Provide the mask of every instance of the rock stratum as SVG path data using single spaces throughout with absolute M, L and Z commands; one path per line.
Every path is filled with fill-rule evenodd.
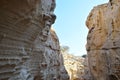
M 90 74 L 91 76 L 87 79 L 85 80 L 120 80 L 120 0 L 110 0 L 108 3 L 104 4 L 94 7 L 92 11 L 90 13 L 87 19 L 86 24 L 89 30 L 88 36 L 87 39 L 87 44 L 88 60 Z
M 53 29 L 51 29 L 51 26 L 54 22 L 56 17 L 53 12 L 55 7 L 55 0 L 0 0 L 0 80 L 69 80 L 69 76 L 68 76 L 64 66 L 62 55 L 60 52 L 59 42 L 57 37 Z

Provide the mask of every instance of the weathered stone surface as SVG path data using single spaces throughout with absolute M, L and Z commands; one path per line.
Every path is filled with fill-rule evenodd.
M 86 56 L 84 60 L 84 70 L 83 79 L 86 80 L 90 80 L 91 78 L 90 69 L 89 68 L 88 57 Z
M 91 78 L 90 80 L 120 80 L 120 0 L 110 0 L 110 2 L 106 4 L 100 5 L 94 8 L 89 15 L 86 22 L 87 26 L 89 29 L 89 31 L 87 39 L 87 43 L 88 59 L 89 66 L 90 70 Z
M 61 53 L 60 55 L 60 50 L 58 38 L 53 30 L 50 31 L 51 26 L 54 22 L 56 17 L 53 12 L 55 7 L 55 0 L 0 0 L 0 80 L 68 80 L 69 78 L 66 71 L 64 66 L 63 65 L 63 59 Z
M 83 62 L 84 62 L 84 58 L 77 56 L 75 56 L 66 52 L 61 53 L 63 54 L 64 62 L 65 67 L 70 77 L 70 80 L 83 80 L 84 71 L 84 67 Z

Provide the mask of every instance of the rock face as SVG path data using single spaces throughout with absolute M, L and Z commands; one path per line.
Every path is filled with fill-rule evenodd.
M 94 8 L 89 15 L 86 22 L 87 26 L 89 29 L 89 31 L 87 39 L 87 44 L 88 60 L 89 66 L 91 77 L 89 80 L 120 80 L 120 0 L 110 0 L 109 3 L 97 6 L 98 7 L 94 7 Z
M 53 30 L 50 30 L 51 26 L 54 22 L 56 17 L 53 13 L 55 6 L 55 0 L 1 0 L 0 3 L 0 80 L 68 80 L 69 78 L 66 71 L 64 66 L 63 65 L 63 61 L 62 54 L 60 54 L 60 50 L 58 38 Z
M 73 54 L 69 54 L 65 52 L 63 53 L 61 54 L 63 54 L 64 62 L 65 67 L 70 77 L 70 80 L 83 80 L 84 71 L 84 67 L 83 62 L 84 62 L 84 58 L 77 56 L 71 55 Z
M 84 60 L 84 70 L 83 79 L 86 80 L 90 80 L 91 78 L 90 69 L 89 68 L 88 57 L 86 56 Z

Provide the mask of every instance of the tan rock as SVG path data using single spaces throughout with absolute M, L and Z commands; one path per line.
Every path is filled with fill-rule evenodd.
M 87 19 L 86 24 L 89 29 L 89 31 L 87 39 L 87 43 L 88 59 L 89 66 L 90 70 L 91 78 L 90 80 L 120 80 L 120 51 L 119 53 L 120 47 L 120 25 L 120 1 L 118 0 L 110 0 L 110 2 L 106 4 L 100 5 L 96 7 L 95 6 L 89 15 Z
M 69 78 L 63 65 L 63 60 L 62 56 L 60 52 L 59 42 L 57 37 L 54 31 L 52 30 L 50 31 L 51 26 L 54 22 L 56 17 L 53 12 L 55 7 L 55 0 L 1 0 L 0 3 L 0 80 L 68 80 Z
M 63 52 L 65 53 L 61 53 L 63 54 L 64 62 L 65 67 L 70 77 L 70 80 L 83 80 L 84 71 L 84 67 L 83 62 L 84 62 L 84 58 L 77 56 L 75 56 L 66 52 Z

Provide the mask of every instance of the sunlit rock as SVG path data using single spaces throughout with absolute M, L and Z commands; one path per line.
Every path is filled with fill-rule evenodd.
M 84 70 L 84 63 L 83 65 L 84 61 L 84 58 L 77 56 L 71 55 L 73 54 L 69 54 L 66 52 L 61 53 L 63 54 L 64 62 L 65 67 L 70 77 L 70 80 L 83 80 Z
M 89 80 L 120 80 L 120 1 L 118 0 L 110 0 L 110 2 L 105 4 L 94 7 L 92 11 L 90 13 L 87 19 L 86 24 L 89 30 L 88 36 L 87 39 L 87 44 L 88 60 L 90 72 L 90 76 L 91 75 Z

